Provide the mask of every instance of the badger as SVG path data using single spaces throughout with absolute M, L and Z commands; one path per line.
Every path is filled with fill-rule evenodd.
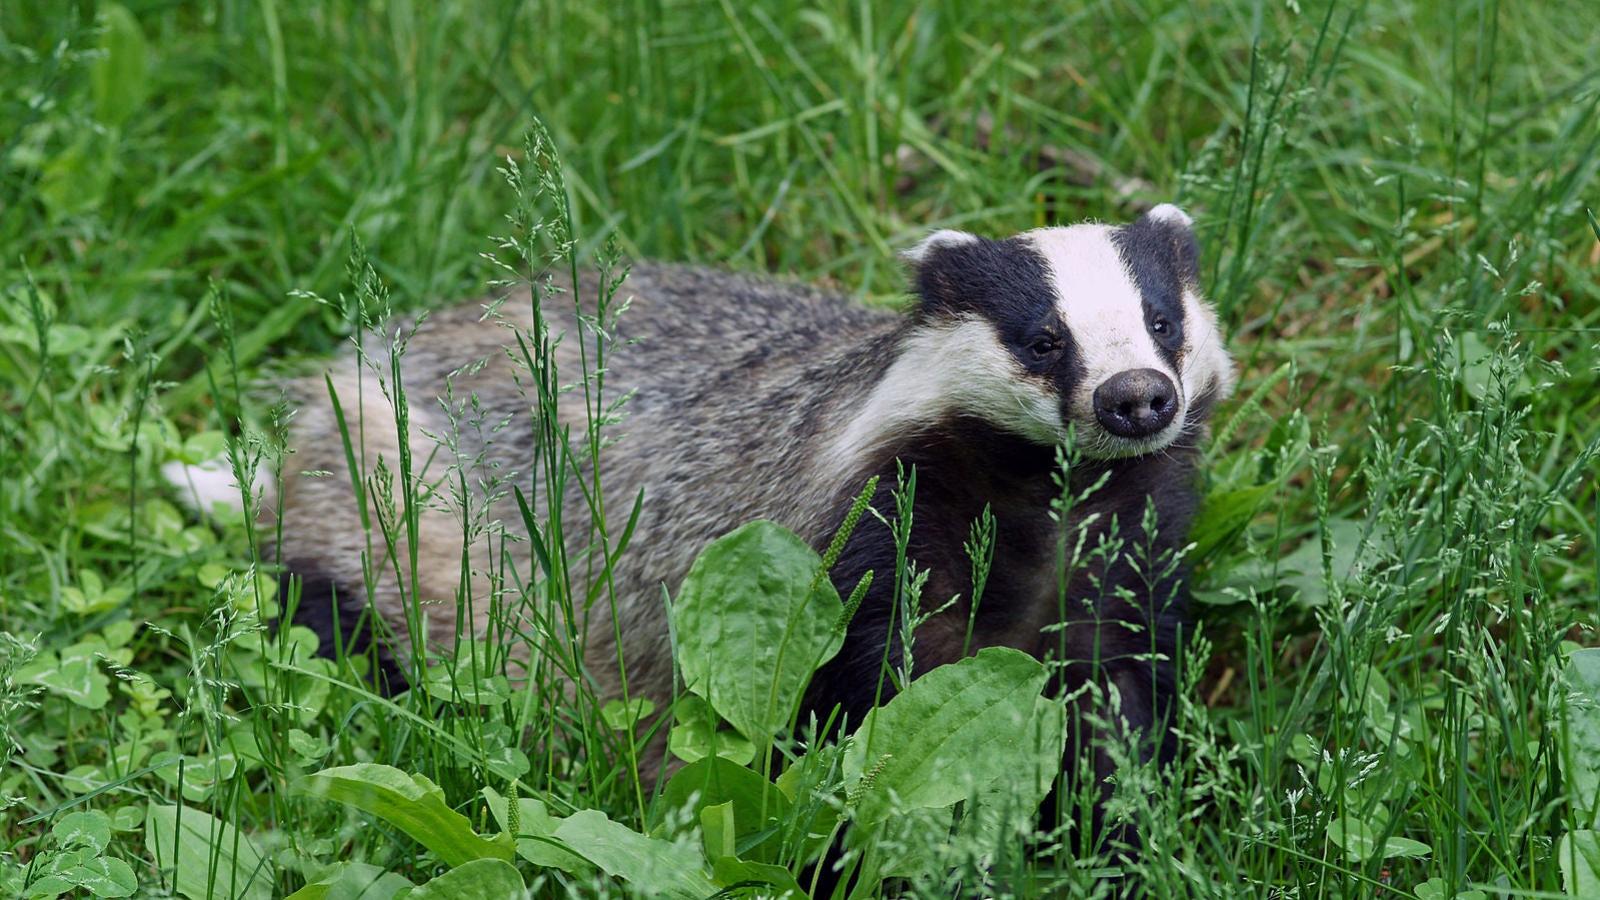
M 1014 647 L 1055 663 L 1056 689 L 1070 694 L 1089 682 L 1116 689 L 1127 730 L 1147 735 L 1145 754 L 1163 754 L 1184 613 L 1182 570 L 1140 557 L 1177 558 L 1198 503 L 1200 448 L 1214 404 L 1230 395 L 1235 377 L 1213 308 L 1202 297 L 1193 221 L 1178 207 L 1163 203 L 1125 226 L 1090 223 L 1041 228 L 999 240 L 939 229 L 904 253 L 912 299 L 908 313 L 869 308 L 822 290 L 706 268 L 637 263 L 624 284 L 629 306 L 616 320 L 605 368 L 606 392 L 628 398 L 597 473 L 609 510 L 626 510 L 642 495 L 630 545 L 614 565 L 613 603 L 595 602 L 583 614 L 585 676 L 602 698 L 627 691 L 664 705 L 672 695 L 671 643 L 663 590 L 675 592 L 702 547 L 745 522 L 773 519 L 822 550 L 870 478 L 879 477 L 873 508 L 891 514 L 900 474 L 916 471 L 908 558 L 928 576 L 921 592 L 939 608 L 914 631 L 914 675 L 991 645 Z M 280 559 L 301 588 L 299 607 L 331 645 L 335 611 L 349 624 L 369 605 L 395 635 L 394 655 L 492 633 L 489 572 L 504 544 L 472 538 L 440 492 L 416 514 L 416 543 L 374 547 L 349 469 L 397 472 L 405 449 L 420 483 L 505 484 L 524 476 L 535 454 L 530 402 L 512 330 L 533 327 L 533 305 L 525 295 L 493 308 L 475 302 L 423 319 L 396 364 L 378 349 L 345 356 L 327 374 L 296 385 L 303 404 L 289 430 L 293 457 L 281 486 Z M 892 600 L 897 545 L 887 522 L 868 516 L 849 538 L 831 574 L 843 597 L 870 571 L 877 574 L 847 629 L 843 649 L 814 678 L 807 705 L 858 721 L 881 695 L 881 665 L 902 660 Z M 565 303 L 543 304 L 560 372 L 580 372 L 583 323 Z M 993 518 L 992 563 L 976 611 L 968 535 L 986 509 Z M 526 538 L 512 491 L 484 489 L 483 505 L 513 538 Z M 569 390 L 555 404 L 558 422 L 580 433 L 594 413 L 582 390 Z M 591 503 L 570 490 L 562 511 L 567 535 L 590 534 Z M 1060 549 L 1069 534 L 1075 547 L 1111 547 L 1064 574 Z M 426 635 L 408 634 L 406 577 L 412 572 Z M 405 434 L 396 426 L 394 372 L 410 397 Z M 467 396 L 490 427 L 461 428 L 458 413 Z M 1068 757 L 1091 752 L 1097 777 L 1111 773 L 1106 753 L 1073 744 Z M 1076 462 L 1062 481 L 1064 446 Z M 369 488 L 364 499 L 375 517 L 379 500 Z

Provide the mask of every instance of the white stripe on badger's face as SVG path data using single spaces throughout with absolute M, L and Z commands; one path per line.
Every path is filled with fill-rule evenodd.
M 1209 392 L 1212 403 L 1220 402 L 1231 396 L 1235 387 L 1236 373 L 1231 356 L 1226 348 L 1214 309 L 1195 291 L 1186 288 L 1182 294 L 1185 313 L 1181 387 L 1185 398 L 1193 398 Z
M 970 317 L 912 331 L 897 351 L 896 358 L 860 408 L 852 411 L 846 424 L 824 455 L 824 466 L 848 469 L 883 443 L 939 421 L 951 414 L 981 411 L 984 417 L 1002 428 L 1043 444 L 1056 444 L 1064 433 L 1058 397 L 1039 383 L 1017 377 L 1020 370 L 1014 357 L 1000 342 L 991 324 L 978 318 Z
M 1150 452 L 1167 446 L 1182 432 L 1190 398 L 1203 386 L 1183 377 L 1160 352 L 1150 332 L 1142 296 L 1112 237 L 1113 227 L 1083 224 L 1035 230 L 1026 234 L 1043 257 L 1057 296 L 1057 312 L 1073 340 L 1083 375 L 1066 401 L 1069 416 L 1077 425 L 1077 439 L 1084 454 L 1094 457 L 1118 457 Z M 1093 394 L 1102 383 L 1119 372 L 1149 368 L 1163 373 L 1178 386 L 1178 407 L 1171 424 L 1147 439 L 1133 440 L 1113 435 L 1100 426 L 1095 413 Z M 1186 351 L 1192 322 L 1196 333 L 1202 331 L 1195 306 L 1185 290 L 1184 332 Z

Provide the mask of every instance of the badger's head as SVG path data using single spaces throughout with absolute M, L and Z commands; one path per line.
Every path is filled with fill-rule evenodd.
M 905 253 L 921 306 L 888 382 L 900 382 L 899 391 L 926 397 L 948 412 L 979 417 L 1002 429 L 1043 444 L 1061 443 L 1073 424 L 1080 451 L 1093 459 L 1127 457 L 1160 451 L 1205 421 L 1214 402 L 1230 394 L 1235 376 L 1212 309 L 1201 297 L 1198 281 L 1198 251 L 1188 215 L 1165 203 L 1124 227 L 1089 224 L 1039 229 L 1000 241 L 956 231 L 939 230 Z

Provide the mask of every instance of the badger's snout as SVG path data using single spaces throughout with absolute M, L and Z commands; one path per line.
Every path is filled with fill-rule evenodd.
M 1171 379 L 1160 371 L 1148 367 L 1121 372 L 1108 378 L 1097 387 L 1093 395 L 1094 408 L 1097 420 L 1110 434 L 1129 439 L 1144 439 L 1159 433 L 1171 423 L 1177 411 L 1177 391 Z

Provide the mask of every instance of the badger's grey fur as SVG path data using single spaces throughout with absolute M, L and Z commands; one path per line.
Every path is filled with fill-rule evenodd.
M 1191 220 L 1175 207 L 1163 204 L 1129 225 L 1045 228 L 1000 241 L 940 230 L 905 254 L 917 302 L 910 315 L 867 309 L 814 289 L 709 270 L 653 264 L 633 267 L 605 376 L 609 395 L 631 394 L 600 466 L 608 507 L 620 519 L 643 488 L 643 508 L 630 546 L 617 567 L 618 628 L 605 601 L 588 612 L 587 674 L 604 694 L 619 691 L 613 633 L 621 633 L 630 692 L 664 700 L 670 688 L 670 650 L 662 587 L 674 591 L 704 544 L 753 518 L 778 520 L 820 549 L 868 478 L 883 475 L 874 505 L 889 513 L 897 460 L 918 471 L 910 558 L 929 571 L 925 607 L 961 598 L 918 632 L 914 658 L 919 671 L 957 658 L 966 639 L 971 566 L 962 545 L 986 505 L 998 520 L 994 559 L 969 646 L 1010 645 L 1049 658 L 1065 652 L 1061 688 L 1090 677 L 1118 687 L 1124 719 L 1137 728 L 1158 723 L 1171 692 L 1182 606 L 1178 574 L 1152 581 L 1131 557 L 1134 545 L 1164 554 L 1182 546 L 1197 500 L 1197 446 L 1213 404 L 1232 391 L 1232 367 L 1210 308 L 1201 298 Z M 517 482 L 533 460 L 528 397 L 519 387 L 510 331 L 471 304 L 427 318 L 410 339 L 400 368 L 410 400 L 410 451 L 421 482 L 437 481 L 459 460 L 469 460 L 469 485 L 497 466 L 497 477 Z M 379 545 L 377 591 L 362 598 L 364 535 L 333 410 L 318 377 L 292 427 L 290 472 L 321 471 L 331 475 L 285 478 L 281 558 L 307 585 L 305 607 L 335 591 L 355 609 L 366 598 L 403 634 L 401 581 Z M 843 595 L 870 569 L 878 574 L 838 656 L 815 680 L 811 703 L 824 712 L 837 702 L 856 721 L 872 701 L 890 631 L 894 547 L 887 528 L 868 516 L 849 543 L 834 574 Z M 486 541 L 466 548 L 474 583 L 461 582 L 462 526 L 440 503 L 422 510 L 416 569 L 430 641 L 447 647 L 457 634 L 457 599 L 470 587 L 477 616 L 468 630 L 482 635 L 493 547 Z M 350 356 L 330 373 L 366 472 L 398 469 L 399 442 L 382 359 L 364 364 Z M 1063 599 L 1058 590 L 1058 539 L 1083 528 L 1091 549 L 1116 523 L 1129 549 L 1073 572 Z M 1051 515 L 1057 451 L 1071 428 L 1084 461 L 1071 474 L 1074 492 L 1106 479 L 1063 523 Z M 492 434 L 453 427 L 433 399 L 477 394 L 487 422 L 513 421 Z M 555 331 L 568 333 L 555 351 L 561 372 L 577 374 L 580 331 L 564 296 L 544 304 Z M 587 533 L 589 506 L 572 490 L 565 511 L 568 534 Z M 581 431 L 586 418 L 581 390 L 562 396 L 559 419 Z M 514 535 L 522 527 L 514 504 L 503 493 L 489 509 Z M 527 297 L 513 297 L 499 309 L 511 326 L 531 325 Z M 1147 503 L 1156 510 L 1157 535 L 1141 530 Z M 435 437 L 454 431 L 454 449 L 441 449 Z

